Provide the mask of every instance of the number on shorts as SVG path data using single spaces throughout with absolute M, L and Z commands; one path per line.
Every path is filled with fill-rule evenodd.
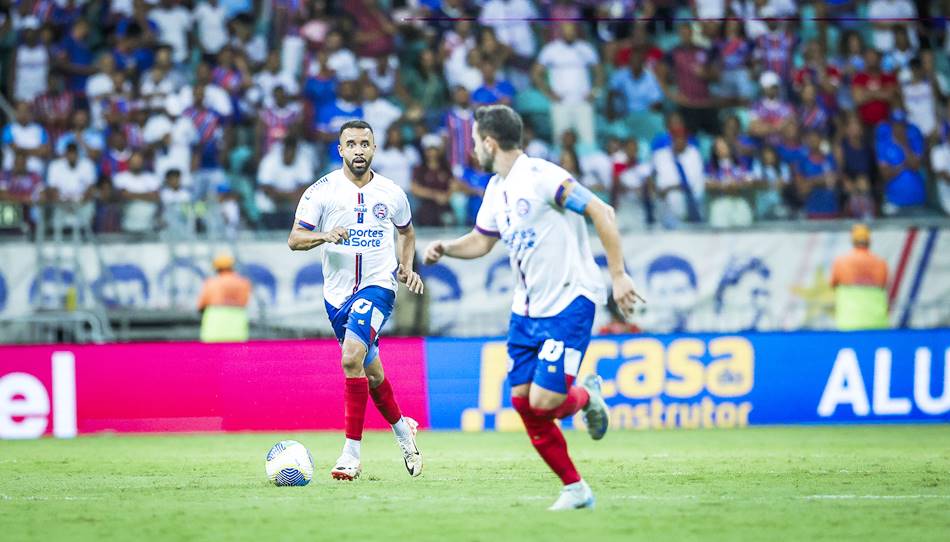
M 372 302 L 368 300 L 364 299 L 359 299 L 354 304 L 352 308 L 353 312 L 360 314 L 364 314 L 368 312 L 372 307 Z
M 547 339 L 543 344 L 538 355 L 539 360 L 555 362 L 562 356 L 564 348 L 564 342 L 551 339 Z

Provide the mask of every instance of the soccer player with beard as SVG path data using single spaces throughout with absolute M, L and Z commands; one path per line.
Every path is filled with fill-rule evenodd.
M 580 476 L 569 455 L 565 439 L 554 421 L 583 411 L 590 436 L 597 441 L 605 435 L 609 422 L 608 410 L 601 393 L 601 378 L 591 374 L 578 386 L 572 386 L 590 340 L 596 304 L 606 303 L 600 272 L 591 251 L 585 217 L 590 218 L 606 252 L 612 283 L 613 297 L 622 311 L 628 313 L 640 298 L 624 266 L 620 237 L 612 208 L 601 201 L 562 168 L 543 159 L 531 158 L 522 152 L 522 120 L 514 110 L 501 104 L 477 108 L 472 132 L 476 156 L 482 168 L 496 174 L 490 179 L 472 232 L 452 241 L 434 241 L 426 250 L 424 263 L 431 264 L 445 256 L 471 260 L 486 255 L 500 238 L 508 248 L 510 262 L 516 281 L 508 338 L 509 372 L 513 408 L 518 412 L 535 449 L 565 485 L 550 511 L 592 507 L 595 501 L 590 487 Z
M 414 295 L 423 293 L 423 284 L 419 275 L 412 270 L 415 251 L 415 236 L 411 221 L 411 213 L 406 195 L 393 181 L 369 169 L 376 147 L 371 126 L 363 121 L 355 120 L 344 123 L 340 130 L 338 150 L 344 162 L 343 167 L 322 177 L 305 191 L 297 207 L 295 222 L 287 243 L 292 250 L 308 250 L 326 244 L 322 258 L 325 306 L 335 333 L 342 348 L 342 366 L 345 377 L 345 442 L 342 453 L 331 472 L 332 477 L 339 480 L 353 480 L 361 474 L 360 449 L 366 405 L 370 395 L 382 415 L 392 426 L 409 474 L 414 477 L 421 475 L 423 460 L 415 441 L 417 422 L 401 414 L 389 382 L 385 377 L 378 351 L 378 335 L 393 310 L 398 278 Z M 394 240 L 394 229 L 398 234 L 398 240 Z

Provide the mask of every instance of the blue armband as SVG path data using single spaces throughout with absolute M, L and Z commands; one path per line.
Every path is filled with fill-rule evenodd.
M 558 189 L 555 198 L 555 202 L 562 207 L 580 214 L 584 214 L 586 208 L 591 199 L 595 197 L 593 193 L 587 188 L 572 179 L 569 179 L 564 181 Z M 565 194 L 570 187 L 570 192 Z

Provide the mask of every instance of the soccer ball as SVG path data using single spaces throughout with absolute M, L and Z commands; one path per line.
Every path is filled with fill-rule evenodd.
M 314 465 L 312 457 L 306 447 L 296 441 L 290 440 L 283 440 L 274 445 L 266 455 L 265 469 L 269 480 L 277 486 L 305 486 L 311 481 L 314 470 Z

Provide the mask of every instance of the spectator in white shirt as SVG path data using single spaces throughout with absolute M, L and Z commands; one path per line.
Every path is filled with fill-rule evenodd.
M 131 17 L 134 12 L 134 4 L 133 0 L 109 0 L 109 13 L 113 18 L 122 17 Z
M 234 37 L 231 40 L 231 45 L 245 54 L 252 68 L 256 69 L 265 61 L 268 49 L 266 41 L 262 35 L 253 33 L 253 19 L 245 15 L 242 15 L 231 20 L 229 24 L 230 35 Z
M 654 151 L 652 160 L 658 198 L 662 203 L 660 215 L 663 225 L 669 228 L 675 227 L 682 222 L 697 222 L 701 220 L 700 212 L 705 190 L 705 177 L 702 157 L 698 149 L 689 143 L 686 131 L 682 126 L 675 125 L 670 128 L 672 139 L 672 145 L 668 145 Z
M 232 100 L 225 90 L 212 82 L 212 67 L 207 63 L 201 62 L 196 69 L 195 84 L 183 86 L 179 91 L 177 96 L 168 98 L 177 100 L 183 110 L 194 104 L 194 87 L 202 86 L 204 90 L 202 104 L 222 117 L 227 118 L 231 117 L 234 111 Z
M 338 30 L 333 30 L 328 33 L 324 47 L 329 53 L 328 65 L 335 71 L 337 78 L 341 81 L 349 81 L 358 79 L 360 75 L 357 59 L 353 52 L 345 47 L 342 32 Z
M 370 82 L 365 82 L 362 87 L 363 91 L 363 101 L 362 106 L 364 118 L 372 120 L 374 132 L 377 134 L 376 139 L 377 147 L 385 145 L 386 137 L 389 126 L 398 121 L 403 115 L 402 110 L 390 101 L 380 95 L 380 90 L 377 86 Z
M 19 154 L 27 157 L 27 168 L 31 173 L 42 174 L 45 165 L 45 161 L 50 155 L 50 144 L 46 130 L 39 124 L 34 121 L 30 103 L 23 101 L 17 102 L 14 121 L 4 127 L 0 137 L 3 147 L 3 169 L 8 170 L 12 168 L 14 155 Z
M 554 162 L 556 158 L 554 157 L 550 147 L 545 141 L 537 136 L 534 127 L 531 123 L 526 121 L 523 126 L 523 139 L 525 143 L 524 148 L 525 154 L 533 158 L 538 158 Z
M 47 171 L 47 184 L 51 191 L 51 198 L 56 204 L 53 214 L 54 228 L 59 229 L 65 226 L 75 227 L 90 226 L 96 208 L 92 199 L 97 181 L 97 174 L 95 166 L 91 160 L 80 156 L 78 144 L 74 142 L 67 144 L 64 156 L 52 161 Z
M 162 183 L 158 176 L 153 172 L 145 169 L 144 157 L 141 152 L 134 152 L 130 158 L 128 171 L 121 172 L 114 175 L 112 182 L 113 186 L 119 191 L 120 200 L 124 202 L 124 206 L 122 218 L 122 230 L 131 233 L 143 233 L 151 231 L 154 227 L 158 209 L 159 193 Z
M 469 49 L 458 48 L 452 55 L 444 65 L 444 76 L 449 88 L 453 88 L 459 86 L 464 87 L 469 93 L 473 92 L 483 84 L 482 74 L 479 68 L 482 58 L 480 51 L 477 48 Z
M 392 123 L 386 131 L 384 145 L 378 144 L 378 149 L 374 156 L 372 165 L 373 169 L 382 175 L 391 179 L 409 195 L 413 168 L 420 164 L 421 158 L 419 153 L 415 147 L 405 144 L 400 126 Z
M 258 102 L 265 108 L 275 107 L 274 90 L 278 86 L 283 88 L 288 97 L 296 97 L 300 91 L 298 83 L 291 73 L 281 69 L 280 51 L 273 50 L 268 55 L 263 70 L 257 73 L 254 77 L 255 88 L 248 92 L 259 93 L 261 96 L 251 96 L 253 102 Z
M 164 178 L 164 184 L 159 196 L 162 208 L 162 229 L 173 236 L 181 236 L 194 232 L 196 224 L 195 211 L 191 192 L 182 182 L 181 170 L 170 168 L 160 178 Z
M 600 87 L 602 72 L 599 65 L 597 52 L 589 43 L 578 39 L 577 27 L 572 23 L 567 23 L 561 26 L 562 38 L 549 43 L 542 48 L 534 74 L 535 83 L 551 100 L 551 118 L 554 138 L 559 139 L 562 133 L 568 129 L 576 129 L 581 144 L 592 145 L 595 141 L 593 100 L 595 89 Z M 595 85 L 592 84 L 590 69 L 594 71 Z
M 726 140 L 720 137 L 715 140 L 706 186 L 706 191 L 709 198 L 709 223 L 712 228 L 748 227 L 753 222 L 753 211 L 747 195 L 751 190 L 751 172 L 738 161 Z
M 147 145 L 152 148 L 154 153 L 153 164 L 156 175 L 161 179 L 167 179 L 168 172 L 172 170 L 178 170 L 178 182 L 185 188 L 192 188 L 192 152 L 191 145 L 195 140 L 194 125 L 185 118 L 179 118 L 174 121 L 162 114 L 157 114 L 152 116 L 146 124 L 144 136 Z
M 511 48 L 515 54 L 523 58 L 528 58 L 534 56 L 536 48 L 535 38 L 531 26 L 531 20 L 539 16 L 533 4 L 528 0 L 489 0 L 483 4 L 479 17 L 479 22 L 483 25 L 493 28 L 498 40 Z
M 171 50 L 168 46 L 160 46 L 156 53 L 156 63 L 149 71 L 142 75 L 139 90 L 140 97 L 148 103 L 150 107 L 163 108 L 167 97 L 174 94 L 180 86 L 180 82 L 170 70 L 171 66 L 165 63 L 170 60 Z M 161 61 L 158 59 L 166 59 Z
M 105 142 L 104 135 L 101 131 L 91 127 L 88 111 L 76 108 L 71 117 L 70 129 L 59 136 L 55 143 L 54 151 L 56 156 L 64 156 L 68 143 L 76 143 L 79 148 L 80 157 L 87 157 L 95 163 L 99 161 Z
M 85 93 L 89 103 L 90 115 L 93 126 L 100 130 L 105 128 L 104 110 L 109 98 L 115 91 L 114 79 L 117 73 L 115 60 L 111 52 L 105 52 L 98 57 L 96 64 L 98 71 L 86 80 Z
M 193 17 L 191 12 L 180 4 L 178 0 L 161 0 L 160 6 L 149 11 L 149 20 L 155 23 L 159 28 L 158 36 L 159 42 L 171 45 L 173 53 L 172 58 L 177 65 L 186 61 L 189 53 L 189 36 L 193 23 Z
M 937 111 L 936 96 L 940 94 L 936 89 L 936 83 L 928 77 L 919 58 L 915 58 L 910 61 L 911 79 L 902 85 L 901 95 L 903 99 L 904 107 L 907 112 L 909 121 L 918 127 L 925 137 L 929 137 L 935 134 L 937 129 Z
M 463 18 L 454 22 L 453 29 L 446 32 L 443 38 L 441 46 L 441 58 L 446 59 L 451 58 L 454 54 L 459 54 L 458 49 L 462 49 L 461 53 L 463 59 L 466 53 L 476 46 L 473 23 L 471 20 Z
M 14 100 L 22 100 L 31 101 L 36 97 L 46 92 L 50 60 L 47 48 L 40 40 L 39 29 L 39 21 L 33 16 L 24 27 L 23 36 L 23 42 L 16 47 L 13 75 L 9 78 L 9 82 Z
M 884 53 L 890 52 L 894 47 L 895 42 L 893 28 L 897 25 L 906 26 L 912 47 L 916 48 L 918 41 L 914 21 L 900 21 L 894 19 L 917 19 L 917 10 L 915 4 L 909 0 L 872 0 L 868 6 L 868 16 L 872 23 L 874 30 L 872 36 L 872 45 L 878 51 Z
M 376 58 L 365 58 L 360 60 L 359 64 L 364 76 L 378 88 L 380 93 L 384 95 L 390 95 L 394 92 L 399 64 L 397 57 L 393 55 Z
M 281 143 L 275 144 L 264 157 L 259 167 L 257 176 L 258 184 L 257 204 L 265 227 L 278 228 L 285 224 L 288 216 L 292 214 L 302 191 L 314 180 L 314 168 L 307 154 L 300 151 L 297 140 L 293 137 L 288 137 Z
M 199 43 L 204 53 L 210 55 L 217 54 L 228 42 L 230 37 L 227 26 L 228 15 L 226 10 L 218 0 L 206 0 L 194 7 L 194 19 L 197 26 L 196 30 Z

